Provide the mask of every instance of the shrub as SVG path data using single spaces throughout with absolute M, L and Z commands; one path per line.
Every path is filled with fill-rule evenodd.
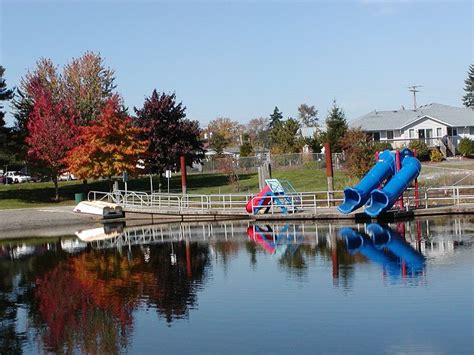
M 409 145 L 409 149 L 413 151 L 414 150 L 416 150 L 416 153 L 417 157 L 420 161 L 424 161 L 428 160 L 430 154 L 429 149 L 427 145 L 424 141 L 411 141 Z
M 444 158 L 442 153 L 437 149 L 432 149 L 430 153 L 430 161 L 435 162 L 441 162 Z
M 393 149 L 392 145 L 388 142 L 376 142 L 374 145 L 374 150 L 380 152 L 384 151 L 385 150 L 393 150 Z
M 468 156 L 474 154 L 474 142 L 470 139 L 466 137 L 465 137 L 461 139 L 459 143 L 458 148 L 459 153 L 463 155 L 464 156 Z
M 345 154 L 346 159 L 345 162 L 345 169 L 350 176 L 355 176 L 359 178 L 363 177 L 374 164 L 374 151 L 372 143 L 365 132 L 359 129 L 351 128 L 345 134 L 339 141 L 340 144 Z

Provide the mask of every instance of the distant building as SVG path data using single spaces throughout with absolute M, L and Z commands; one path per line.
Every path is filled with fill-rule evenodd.
M 455 107 L 436 103 L 421 106 L 415 110 L 373 111 L 348 123 L 353 128 L 359 127 L 364 131 L 370 134 L 374 141 L 378 141 L 391 143 L 394 148 L 406 146 L 413 140 L 423 140 L 430 147 L 440 147 L 442 152 L 446 155 L 444 147 L 452 153 L 462 137 L 467 137 L 474 140 L 474 111 L 470 108 Z

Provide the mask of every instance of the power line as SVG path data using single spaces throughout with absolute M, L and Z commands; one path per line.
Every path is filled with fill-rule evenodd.
M 414 108 L 415 111 L 417 108 L 416 97 L 416 93 L 419 92 L 421 92 L 416 88 L 423 87 L 423 85 L 411 85 L 413 86 L 408 86 L 410 92 L 413 92 Z

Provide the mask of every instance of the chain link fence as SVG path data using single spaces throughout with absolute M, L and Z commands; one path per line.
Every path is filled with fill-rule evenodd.
M 268 154 L 264 154 L 248 157 L 218 156 L 207 157 L 201 164 L 197 164 L 192 167 L 187 169 L 188 173 L 200 173 L 204 174 L 211 173 L 228 173 L 230 168 L 239 173 L 244 173 L 257 172 L 257 168 L 262 166 L 264 163 L 269 161 L 273 170 L 280 170 L 296 168 L 309 167 L 313 169 L 325 169 L 326 165 L 325 158 L 325 154 L 321 153 L 297 153 L 293 154 L 284 154 L 278 155 Z M 339 153 L 335 153 L 332 155 L 334 170 L 341 170 L 344 162 L 343 154 Z

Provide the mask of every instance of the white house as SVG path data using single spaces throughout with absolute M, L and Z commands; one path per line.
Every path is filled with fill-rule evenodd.
M 446 149 L 454 154 L 454 147 L 458 145 L 459 141 L 462 137 L 467 137 L 474 140 L 474 110 L 470 108 L 455 107 L 436 103 L 421 106 L 414 110 L 373 111 L 348 123 L 353 128 L 360 127 L 363 131 L 367 132 L 372 136 L 374 141 L 389 142 L 395 148 L 408 145 L 411 140 L 422 140 L 426 142 L 429 147 L 440 147 L 441 151 L 446 155 Z

